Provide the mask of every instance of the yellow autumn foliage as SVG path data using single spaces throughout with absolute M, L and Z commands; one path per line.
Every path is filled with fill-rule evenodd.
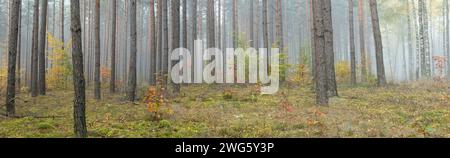
M 345 61 L 340 61 L 335 64 L 336 73 L 336 79 L 338 83 L 346 83 L 350 82 L 351 71 L 350 64 L 349 62 Z
M 50 68 L 48 70 L 48 74 L 47 81 L 49 88 L 59 89 L 63 89 L 67 88 L 68 84 L 71 80 L 72 68 L 72 64 L 70 63 L 70 59 L 68 51 L 70 49 L 63 49 L 66 48 L 70 48 L 70 42 L 69 42 L 67 47 L 60 39 L 55 38 L 51 33 L 47 33 L 48 43 L 48 47 L 52 50 L 48 52 L 48 59 L 51 64 Z

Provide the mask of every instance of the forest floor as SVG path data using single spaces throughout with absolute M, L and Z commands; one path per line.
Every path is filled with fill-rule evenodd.
M 391 85 L 385 89 L 372 86 L 360 86 L 356 87 L 344 86 L 339 87 L 340 97 L 332 98 L 328 107 L 319 107 L 314 105 L 314 94 L 310 87 L 296 87 L 282 88 L 277 95 L 259 95 L 253 86 L 231 86 L 203 85 L 183 87 L 183 91 L 181 96 L 169 102 L 167 108 L 171 111 L 156 121 L 151 117 L 146 104 L 142 101 L 134 103 L 124 102 L 124 95 L 111 95 L 105 91 L 102 101 L 93 100 L 92 90 L 88 90 L 87 111 L 87 124 L 90 137 L 108 138 L 137 137 L 165 138 L 192 137 L 238 137 L 339 137 L 441 137 L 450 138 L 450 83 L 438 86 L 424 83 L 416 83 L 405 85 Z M 0 115 L 0 137 L 73 137 L 72 106 L 73 91 L 50 91 L 48 95 L 35 98 L 31 98 L 25 93 L 19 95 L 17 103 L 18 118 L 7 118 Z M 0 112 L 4 114 L 4 106 L 1 106 Z

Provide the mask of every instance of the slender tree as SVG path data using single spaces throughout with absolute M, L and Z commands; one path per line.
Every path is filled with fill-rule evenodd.
M 157 12 L 158 19 L 158 23 L 157 48 L 158 49 L 157 52 L 157 76 L 158 78 L 161 77 L 162 71 L 162 63 L 163 45 L 163 14 L 162 16 L 163 10 L 163 0 L 158 0 L 158 14 Z
M 380 27 L 378 15 L 377 2 L 376 0 L 370 0 L 369 2 L 370 6 L 372 21 L 373 30 L 374 34 L 375 45 L 376 53 L 377 73 L 377 80 L 378 86 L 386 86 L 387 84 L 385 75 L 385 71 L 383 53 L 383 48 Z
M 357 84 L 356 65 L 356 60 L 355 45 L 355 41 L 354 36 L 355 38 L 354 27 L 354 5 L 353 0 L 348 0 L 349 10 L 349 31 L 350 47 L 351 73 L 351 81 L 352 85 L 356 85 Z
M 171 13 L 172 19 L 171 17 L 172 23 L 172 41 L 171 39 L 172 44 L 172 48 L 171 52 L 173 52 L 173 50 L 178 49 L 180 46 L 180 0 L 172 0 L 171 3 Z M 172 81 L 174 80 L 171 81 L 173 88 L 173 92 L 176 96 L 177 95 L 180 93 L 180 84 L 177 84 Z M 171 67 L 175 66 L 178 62 L 179 61 L 172 61 L 171 66 Z
M 182 47 L 184 48 L 188 48 L 188 35 L 187 18 L 187 0 L 183 0 L 183 14 L 182 12 L 183 16 L 182 18 L 183 20 L 183 40 L 182 44 L 183 43 Z
M 79 0 L 71 0 L 70 6 L 71 14 L 71 24 L 72 42 L 73 40 L 72 49 L 73 75 L 74 87 L 75 94 L 74 103 L 74 131 L 77 137 L 87 137 L 87 131 L 85 113 L 85 84 L 83 64 L 82 39 L 82 34 L 80 18 L 80 9 Z
M 334 57 L 335 58 L 334 52 L 333 35 L 332 13 L 331 10 L 331 0 L 324 0 L 323 4 L 323 11 L 322 13 L 324 26 L 325 46 L 326 63 L 327 79 L 327 85 L 328 95 L 331 96 L 338 96 L 337 84 L 336 80 L 335 67 Z
M 263 24 L 263 36 L 264 48 L 265 48 L 269 49 L 270 45 L 269 47 L 268 31 L 269 33 L 268 28 L 268 0 L 263 0 L 263 20 L 262 18 Z
M 136 92 L 137 80 L 136 82 L 137 76 L 136 69 L 137 63 L 136 65 L 137 57 L 137 39 L 136 18 L 136 0 L 131 0 L 130 11 L 130 55 L 128 83 L 127 97 L 129 101 L 133 102 L 136 98 Z
M 168 26 L 169 28 L 168 21 L 168 0 L 163 0 L 163 4 L 162 2 L 163 8 L 163 14 L 162 12 L 163 18 L 163 50 L 161 64 L 162 62 L 161 69 L 162 67 L 162 72 L 163 84 L 166 85 L 167 85 L 168 75 L 168 63 L 169 45 L 169 33 Z
M 450 19 L 449 12 L 450 12 L 449 8 L 449 4 L 448 0 L 444 0 L 443 2 L 444 24 L 445 31 L 444 32 L 444 52 L 448 53 L 447 54 L 447 67 L 448 65 L 447 72 L 447 77 L 450 81 Z
M 420 50 L 420 68 L 422 77 L 424 77 L 428 79 L 431 77 L 431 70 L 430 53 L 430 49 L 428 23 L 428 13 L 426 5 L 424 1 L 425 0 L 418 0 L 418 13 L 419 17 L 418 21 L 419 25 L 419 30 Z
M 8 71 L 7 84 L 6 105 L 7 111 L 6 115 L 9 116 L 14 116 L 15 114 L 16 86 L 16 61 L 18 48 L 17 44 L 18 40 L 19 24 L 19 17 L 20 11 L 19 7 L 20 7 L 21 0 L 12 0 L 11 3 L 11 12 L 9 15 L 9 19 L 10 23 L 9 23 L 8 48 Z
M 192 25 L 192 41 L 198 40 L 196 39 L 198 38 L 197 31 L 197 21 L 196 16 L 197 18 L 198 1 L 197 0 L 193 0 L 192 5 L 192 18 L 193 16 Z M 191 69 L 193 70 L 195 69 L 194 64 L 192 64 Z M 194 61 L 194 55 L 192 55 L 191 58 L 192 61 Z M 192 50 L 194 47 L 194 42 L 192 42 Z M 194 76 L 193 74 L 191 80 L 194 81 Z
M 111 93 L 115 93 L 116 91 L 116 41 L 116 36 L 118 32 L 116 26 L 117 28 L 117 1 L 113 0 L 115 1 L 112 1 L 112 18 L 111 41 L 112 39 L 111 48 L 111 72 L 110 87 L 110 91 Z
M 65 50 L 65 31 L 64 33 L 65 29 L 65 23 L 64 25 L 65 19 L 65 9 L 64 11 L 65 5 L 65 0 L 61 0 L 61 7 L 60 5 L 61 9 L 60 7 L 61 15 L 61 21 L 60 19 L 61 25 L 60 23 L 61 27 L 61 41 L 63 42 L 62 49 L 63 50 Z
M 16 76 L 17 82 L 17 86 L 16 86 L 19 90 L 20 92 L 21 84 L 21 52 L 22 48 L 21 50 L 22 37 L 21 39 L 22 33 L 21 35 L 22 21 L 22 5 L 20 0 L 19 4 L 19 8 L 18 25 L 18 33 L 17 50 L 17 63 L 16 61 L 17 67 L 17 71 L 16 69 L 17 74 Z
M 232 21 L 233 37 L 232 36 L 233 40 L 233 47 L 236 48 L 238 47 L 238 18 L 237 4 L 237 0 L 233 0 L 233 5 L 232 3 L 233 7 L 232 10 L 233 16 L 232 14 L 233 18 Z
M 157 59 L 156 61 L 157 55 L 157 46 L 156 31 L 155 12 L 155 2 L 154 0 L 150 0 L 150 20 L 149 18 L 150 26 L 150 36 L 150 60 L 151 65 L 150 68 L 150 83 L 151 85 L 155 85 L 156 83 L 157 63 Z
M 408 58 L 409 64 L 408 77 L 410 81 L 414 80 L 414 62 L 413 43 L 412 45 L 413 40 L 412 23 L 411 17 L 412 17 L 411 13 L 410 0 L 407 0 L 407 17 L 408 35 L 407 39 L 408 51 Z
M 34 13 L 33 18 L 34 16 L 33 22 L 32 41 L 31 70 L 31 96 L 33 97 L 37 97 L 38 95 L 38 48 L 39 42 L 38 44 L 39 22 L 39 0 L 35 0 L 34 9 Z
M 360 59 L 361 65 L 361 78 L 362 82 L 366 82 L 367 80 L 367 57 L 365 47 L 365 34 L 364 30 L 365 26 L 364 7 L 364 5 L 363 1 L 365 0 L 359 0 L 358 3 L 359 8 L 358 6 L 359 11 L 358 14 L 359 20 L 359 24 L 360 46 L 360 55 L 361 61 Z
M 94 26 L 95 34 L 94 32 L 95 47 L 95 57 L 94 84 L 94 93 L 95 99 L 100 100 L 101 98 L 101 90 L 100 71 L 100 60 L 101 56 L 100 51 L 100 8 L 100 0 L 96 0 L 95 3 Z
M 207 11 L 208 9 L 207 20 L 208 37 L 207 42 L 208 40 L 208 48 L 214 48 L 215 46 L 215 17 L 214 4 L 214 0 L 208 0 L 208 4 Z
M 40 36 L 38 52 L 39 50 L 38 65 L 38 70 L 39 68 L 38 75 L 39 73 L 38 82 L 38 86 L 39 94 L 42 95 L 46 95 L 46 45 L 46 40 L 47 16 L 47 12 L 48 0 L 43 0 L 41 6 L 42 13 L 41 11 L 39 38 Z
M 249 12 L 249 17 L 250 17 L 249 21 L 249 25 L 250 39 L 250 47 L 254 47 L 255 43 L 254 26 L 255 28 L 254 15 L 254 2 L 255 1 L 251 0 L 249 2 L 250 7 Z

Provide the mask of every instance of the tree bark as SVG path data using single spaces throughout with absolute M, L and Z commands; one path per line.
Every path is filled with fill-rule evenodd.
M 38 95 L 38 52 L 39 54 L 38 49 L 39 42 L 38 44 L 39 22 L 39 0 L 35 0 L 34 9 L 34 13 L 32 37 L 32 45 L 31 74 L 31 96 L 33 97 L 37 97 Z
M 156 31 L 155 12 L 155 2 L 154 0 L 150 0 L 150 20 L 149 18 L 150 26 L 150 63 L 152 64 L 150 68 L 150 83 L 151 85 L 155 85 L 156 83 L 157 63 L 157 46 Z
M 19 7 L 20 7 L 21 0 L 12 0 L 11 7 L 11 12 L 9 15 L 10 27 L 9 25 L 8 46 L 8 70 L 7 85 L 6 106 L 7 110 L 6 111 L 6 115 L 12 118 L 15 114 L 15 108 L 16 86 L 16 61 L 18 48 L 17 44 L 18 40 L 19 24 L 19 17 L 20 11 Z
M 365 35 L 364 31 L 365 25 L 364 10 L 363 1 L 365 0 L 359 0 L 359 11 L 358 15 L 359 19 L 359 29 L 360 41 L 360 45 L 361 71 L 361 80 L 362 82 L 366 82 L 367 80 L 367 57 L 365 47 Z
M 65 27 L 65 23 L 64 25 L 65 19 L 64 21 L 65 17 L 65 11 L 64 13 L 65 9 L 64 11 L 65 5 L 65 0 L 61 0 L 61 22 L 60 20 L 61 24 L 61 41 L 63 42 L 62 49 L 63 50 L 65 50 L 65 31 L 64 33 Z
M 187 17 L 187 0 L 183 0 L 183 18 L 182 16 L 183 20 L 183 40 L 182 44 L 183 42 L 182 48 L 188 48 L 188 37 L 187 39 L 188 34 Z
M 414 61 L 413 46 L 412 41 L 413 43 L 412 31 L 411 16 L 410 0 L 407 0 L 407 13 L 408 37 L 408 42 L 407 40 L 408 48 L 408 54 L 409 68 L 408 73 L 409 73 L 408 77 L 410 81 L 413 81 L 414 79 Z
M 326 63 L 327 79 L 327 85 L 328 95 L 331 97 L 338 96 L 337 84 L 336 80 L 335 69 L 335 64 L 334 60 L 335 56 L 334 54 L 333 33 L 332 15 L 331 8 L 332 10 L 331 4 L 331 0 L 324 0 L 323 5 L 323 21 L 324 25 L 325 47 Z
M 449 14 L 450 10 L 449 9 L 449 5 L 448 0 L 444 0 L 443 7 L 444 5 L 444 10 L 443 8 L 444 14 L 444 24 L 445 28 L 444 35 L 445 33 L 444 40 L 444 52 L 448 53 L 447 54 L 447 67 L 448 65 L 447 72 L 447 79 L 450 80 L 450 18 Z
M 192 5 L 192 37 L 193 35 L 192 40 L 193 40 L 192 45 L 192 50 L 190 51 L 193 51 L 194 46 L 195 42 L 193 41 L 197 40 L 197 10 L 198 2 L 197 0 L 193 0 Z M 193 61 L 194 61 L 195 56 L 193 54 L 191 57 L 192 62 Z M 195 70 L 195 67 L 193 63 L 190 69 Z M 191 81 L 194 81 L 194 75 L 192 75 Z
M 249 15 L 250 19 L 249 23 L 250 41 L 250 47 L 254 47 L 255 43 L 254 26 L 255 28 L 254 15 L 254 1 L 252 0 L 248 1 L 250 2 L 250 6 Z
M 355 38 L 354 27 L 354 5 L 353 0 L 348 0 L 349 10 L 349 28 L 350 38 L 349 36 L 350 42 L 350 47 L 351 73 L 351 83 L 354 87 L 357 83 L 356 66 L 356 60 L 355 45 L 355 41 L 354 36 Z
M 327 84 L 327 72 L 326 65 L 327 67 L 326 60 L 326 52 L 325 45 L 326 47 L 325 34 L 325 30 L 323 12 L 323 6 L 326 0 L 313 0 L 312 3 L 313 25 L 314 42 L 315 58 L 315 85 L 316 101 L 316 105 L 328 105 Z
M 419 23 L 420 42 L 421 48 L 420 46 L 421 52 L 420 50 L 421 71 L 421 75 L 427 79 L 431 78 L 431 68 L 429 54 L 430 56 L 430 45 L 429 40 L 428 23 L 428 19 L 427 8 L 425 3 L 424 0 L 418 0 L 418 4 L 419 10 L 418 8 L 419 20 L 418 19 Z
M 48 0 L 43 0 L 41 6 L 41 10 L 42 10 L 41 14 L 40 25 L 41 25 L 39 35 L 40 39 L 39 44 L 39 49 L 38 47 L 39 53 L 38 63 L 39 69 L 38 86 L 39 94 L 42 95 L 46 95 L 46 46 L 46 34 L 47 16 L 47 12 Z
M 112 30 L 111 37 L 112 42 L 111 45 L 111 74 L 110 87 L 110 91 L 111 93 L 115 93 L 116 91 L 116 46 L 117 24 L 117 1 L 113 0 L 115 1 L 112 1 L 112 27 L 111 32 Z
M 214 4 L 214 0 L 208 0 L 207 15 L 207 21 L 208 37 L 207 42 L 208 40 L 208 48 L 214 48 L 215 46 L 215 17 Z
M 180 0 L 172 0 L 171 2 L 172 16 L 171 21 L 172 19 L 172 48 L 171 52 L 173 52 L 173 50 L 178 49 L 180 46 Z M 180 84 L 177 84 L 172 81 L 174 80 L 171 80 L 171 81 L 173 88 L 173 92 L 176 97 L 180 92 L 180 88 L 181 90 Z M 172 67 L 176 65 L 179 61 L 172 61 L 171 66 Z M 211 1 L 213 0 L 210 0 L 207 2 Z
M 239 36 L 238 27 L 238 17 L 237 4 L 237 0 L 233 0 L 233 12 L 232 10 L 233 14 L 232 26 L 233 32 L 233 47 L 236 48 L 238 47 L 238 34 Z
M 385 71 L 383 53 L 383 49 L 382 40 L 379 22 L 377 5 L 377 1 L 375 0 L 369 0 L 370 6 L 372 20 L 372 23 L 374 35 L 375 45 L 376 54 L 377 74 L 377 82 L 378 86 L 386 86 L 387 84 L 385 75 Z
M 95 99 L 100 100 L 101 98 L 101 90 L 100 71 L 100 46 L 100 0 L 96 0 L 95 3 L 94 27 L 95 31 L 94 35 L 95 45 L 95 61 L 94 80 L 94 93 Z
M 132 101 L 131 102 L 135 101 L 136 97 L 136 92 L 137 80 L 136 82 L 137 76 L 136 69 L 137 63 L 136 65 L 137 57 L 137 39 L 136 18 L 136 0 L 131 0 L 130 17 L 130 55 L 128 83 L 128 91 L 127 95 L 128 101 Z
M 162 12 L 163 18 L 163 45 L 162 62 L 161 60 L 162 66 L 162 73 L 163 85 L 167 85 L 168 81 L 168 62 L 169 46 L 169 42 L 168 17 L 168 0 L 163 0 L 163 10 L 162 8 L 163 14 Z
M 269 47 L 268 31 L 269 33 L 268 28 L 268 0 L 263 0 L 263 9 L 262 7 L 263 11 L 263 34 L 264 48 L 265 48 L 269 49 L 270 45 Z
M 86 105 L 85 98 L 86 100 L 85 93 L 85 84 L 83 64 L 82 39 L 82 34 L 80 18 L 80 13 L 79 0 L 71 0 L 70 7 L 71 5 L 71 22 L 72 42 L 73 40 L 72 49 L 73 75 L 73 79 L 75 95 L 74 102 L 74 131 L 77 137 L 83 137 L 81 138 L 87 137 L 87 133 L 85 113 L 85 103 Z
M 21 0 L 20 0 L 18 10 L 19 8 L 18 25 L 18 32 L 17 55 L 17 60 L 16 65 L 17 63 L 17 68 L 16 73 L 17 73 L 16 77 L 17 81 L 17 86 L 18 91 L 20 91 L 21 85 L 21 49 L 21 44 L 22 38 L 21 38 L 22 18 L 22 4 Z
M 156 60 L 157 68 L 157 76 L 158 80 L 161 76 L 162 74 L 162 63 L 163 45 L 163 14 L 162 16 L 163 10 L 163 0 L 158 0 L 158 14 L 158 25 L 157 46 L 157 62 Z

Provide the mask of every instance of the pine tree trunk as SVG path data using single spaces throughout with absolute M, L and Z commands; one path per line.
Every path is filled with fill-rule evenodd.
M 117 26 L 117 1 L 112 1 L 112 18 L 111 41 L 112 39 L 111 46 L 111 72 L 110 87 L 110 91 L 111 93 L 115 93 L 116 91 L 116 51 L 116 44 Z
M 95 3 L 94 23 L 94 27 L 95 31 L 94 35 L 95 45 L 95 57 L 94 80 L 94 95 L 95 99 L 100 100 L 101 98 L 101 90 L 100 71 L 100 46 L 100 0 L 96 0 Z
M 324 0 L 323 3 L 323 11 L 322 13 L 324 26 L 325 46 L 326 65 L 327 81 L 327 85 L 328 95 L 331 97 L 338 96 L 337 84 L 336 80 L 335 69 L 335 64 L 334 60 L 335 56 L 334 53 L 333 32 L 332 16 L 331 7 L 331 0 Z
M 130 58 L 129 67 L 128 86 L 128 90 L 127 95 L 128 101 L 132 101 L 131 102 L 135 101 L 136 97 L 137 76 L 136 69 L 137 63 L 136 65 L 137 59 L 137 39 L 136 18 L 136 0 L 131 0 L 130 17 Z
M 254 29 L 255 25 L 254 18 L 254 1 L 252 0 L 249 1 L 250 5 L 249 15 L 250 19 L 249 24 L 250 40 L 250 47 L 254 47 L 255 46 Z
M 215 46 L 215 19 L 214 4 L 214 0 L 208 0 L 208 4 L 207 11 L 208 9 L 207 20 L 208 37 L 207 42 L 208 40 L 208 48 L 214 48 Z
M 191 52 L 194 48 L 194 44 L 195 42 L 193 41 L 197 40 L 197 9 L 198 2 L 197 0 L 193 0 L 192 5 L 192 42 L 193 40 L 192 44 L 192 48 Z M 191 69 L 194 70 L 195 70 L 194 64 L 192 64 Z M 191 58 L 192 61 L 194 61 L 194 55 L 192 55 Z M 191 81 L 194 81 L 194 75 L 192 75 Z
M 61 13 L 61 22 L 60 20 L 61 24 L 60 23 L 61 27 L 61 41 L 63 42 L 62 49 L 63 50 L 65 50 L 65 31 L 64 33 L 65 27 L 65 23 L 64 25 L 65 19 L 64 21 L 65 17 L 64 11 L 65 5 L 65 0 L 61 0 L 61 9 L 60 7 L 61 11 L 60 9 Z
M 18 91 L 20 91 L 21 85 L 21 49 L 21 44 L 22 38 L 21 38 L 22 18 L 22 4 L 21 0 L 20 0 L 19 5 L 19 9 L 18 26 L 18 32 L 17 55 L 17 68 L 16 73 L 17 73 L 16 77 L 17 81 L 17 86 Z
M 162 12 L 163 18 L 163 45 L 162 62 L 161 60 L 162 66 L 161 64 L 162 69 L 162 73 L 163 85 L 167 85 L 168 75 L 168 62 L 169 46 L 169 42 L 168 17 L 168 0 L 163 0 L 163 14 Z
M 10 23 L 9 22 L 8 49 L 8 70 L 7 85 L 6 106 L 7 110 L 6 111 L 6 115 L 9 116 L 14 116 L 16 112 L 15 113 L 16 81 L 16 61 L 18 48 L 17 43 L 18 41 L 19 23 L 20 6 L 21 0 L 12 0 L 11 3 L 11 11 L 9 15 L 9 19 Z
M 444 0 L 444 5 L 443 3 L 444 9 L 443 8 L 444 14 L 445 23 L 444 26 L 445 29 L 444 34 L 445 34 L 444 39 L 444 52 L 448 53 L 447 54 L 447 77 L 449 81 L 450 79 L 450 18 L 449 14 L 450 10 L 449 9 L 449 5 L 448 0 Z
M 74 131 L 77 137 L 87 137 L 87 133 L 85 113 L 85 103 L 86 105 L 85 98 L 86 100 L 85 93 L 85 84 L 83 64 L 82 39 L 82 34 L 80 18 L 80 9 L 79 0 L 71 0 L 70 7 L 71 5 L 71 22 L 72 42 L 73 40 L 72 49 L 73 75 L 73 79 L 75 95 L 74 102 Z
M 356 55 L 355 48 L 355 44 L 354 21 L 354 5 L 353 0 L 348 0 L 349 10 L 349 28 L 350 38 L 349 36 L 350 42 L 350 47 L 351 73 L 351 82 L 354 87 L 357 83 L 356 66 Z
M 32 45 L 31 74 L 31 96 L 33 97 L 37 97 L 38 95 L 38 48 L 39 42 L 38 44 L 39 22 L 39 0 L 35 0 L 34 9 L 33 22 L 32 41 Z
M 46 60 L 46 36 L 47 14 L 47 10 L 48 0 L 43 0 L 42 3 L 41 10 L 42 10 L 40 18 L 41 18 L 40 25 L 40 30 L 39 35 L 40 39 L 39 44 L 39 49 L 38 47 L 39 53 L 38 64 L 39 69 L 38 86 L 39 94 L 42 95 L 46 95 Z
M 182 44 L 183 42 L 182 48 L 188 48 L 188 37 L 187 39 L 188 34 L 187 17 L 187 0 L 183 0 L 183 18 L 182 16 L 183 20 L 183 40 Z
M 235 48 L 239 47 L 238 44 L 238 34 L 239 36 L 238 27 L 238 17 L 237 4 L 237 0 L 233 0 L 233 16 L 232 14 L 233 18 L 232 22 L 233 36 L 233 47 Z
M 156 83 L 157 63 L 157 46 L 156 31 L 155 12 L 155 2 L 154 0 L 150 0 L 150 20 L 149 18 L 150 26 L 150 63 L 152 64 L 150 67 L 150 83 L 151 85 L 155 85 Z
M 263 0 L 263 20 L 262 18 L 263 22 L 263 36 L 264 48 L 265 48 L 269 49 L 270 45 L 269 47 L 268 31 L 269 33 L 268 27 L 269 23 L 268 25 L 268 0 Z
M 369 1 L 370 5 L 371 15 L 372 19 L 372 23 L 374 35 L 376 53 L 376 57 L 377 75 L 377 80 L 378 86 L 386 86 L 387 84 L 385 74 L 383 51 L 382 39 L 381 34 L 379 20 L 378 16 L 377 1 L 375 0 L 371 0 Z
M 172 16 L 171 20 L 172 20 L 172 44 L 172 48 L 171 52 L 173 52 L 173 50 L 178 49 L 180 46 L 180 0 L 172 0 L 171 2 Z M 180 84 L 177 84 L 172 81 L 174 80 L 171 81 L 173 88 L 173 92 L 176 97 L 180 92 L 180 88 L 181 90 Z M 171 61 L 171 67 L 173 67 L 180 61 Z M 213 0 L 209 0 L 208 2 L 211 1 Z
M 359 0 L 359 11 L 358 15 L 359 19 L 359 26 L 360 44 L 361 70 L 361 78 L 362 82 L 366 82 L 367 80 L 367 59 L 365 47 L 365 35 L 364 30 L 365 26 L 364 13 L 363 1 L 365 0 Z
M 163 14 L 162 16 L 163 10 L 163 0 L 158 0 L 158 10 L 157 8 L 158 14 L 157 12 L 158 19 L 158 23 L 157 48 L 157 58 L 156 62 L 157 66 L 157 78 L 161 77 L 162 71 L 162 64 L 163 44 Z
M 315 59 L 315 72 L 316 105 L 328 105 L 327 84 L 327 80 L 326 57 L 326 52 L 325 48 L 326 44 L 325 37 L 325 31 L 323 11 L 323 6 L 326 0 L 313 0 L 312 3 L 313 27 L 314 40 L 315 52 L 314 51 Z

